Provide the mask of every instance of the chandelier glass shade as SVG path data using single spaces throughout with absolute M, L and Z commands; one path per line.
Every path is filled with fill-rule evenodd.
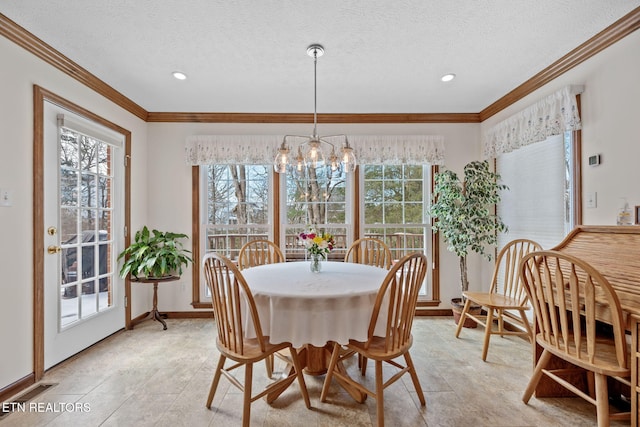
M 301 175 L 310 167 L 314 168 L 327 167 L 334 171 L 354 172 L 357 166 L 356 157 L 346 135 L 341 134 L 322 136 L 317 135 L 317 58 L 325 53 L 322 45 L 314 44 L 307 47 L 307 54 L 314 58 L 314 124 L 312 136 L 290 135 L 285 135 L 274 161 L 274 170 L 279 173 L 294 171 Z M 293 141 L 303 139 L 303 141 L 294 147 Z

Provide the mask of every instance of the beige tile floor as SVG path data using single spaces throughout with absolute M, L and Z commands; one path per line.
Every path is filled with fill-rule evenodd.
M 205 319 L 169 319 L 166 332 L 157 322 L 147 321 L 130 331 L 119 332 L 46 373 L 43 383 L 56 384 L 27 403 L 26 412 L 14 412 L 0 419 L 0 426 L 239 426 L 242 412 L 242 395 L 223 378 L 210 411 L 204 407 L 217 356 L 214 340 L 215 332 L 213 321 Z M 408 375 L 391 386 L 385 395 L 385 418 L 387 426 L 546 426 L 596 426 L 595 408 L 579 398 L 533 398 L 527 406 L 520 399 L 532 369 L 530 345 L 519 337 L 493 338 L 486 363 L 480 359 L 483 329 L 464 329 L 460 339 L 454 338 L 454 325 L 451 317 L 419 317 L 414 323 L 414 342 L 412 354 L 427 402 L 426 407 L 421 407 Z M 376 410 L 374 400 L 369 398 L 364 404 L 357 404 L 334 383 L 327 403 L 320 403 L 319 398 L 324 376 L 314 377 L 305 375 L 313 409 L 307 411 L 296 383 L 271 405 L 260 399 L 252 405 L 251 424 L 257 426 L 375 426 Z M 267 383 L 263 363 L 254 367 L 254 391 Z M 347 367 L 353 376 L 357 375 L 357 363 L 355 357 Z M 41 406 L 45 411 L 29 411 L 30 403 L 54 406 Z M 83 411 L 60 411 L 72 402 Z M 373 370 L 370 366 L 366 380 L 370 381 Z M 628 425 L 628 422 L 618 422 L 611 425 Z

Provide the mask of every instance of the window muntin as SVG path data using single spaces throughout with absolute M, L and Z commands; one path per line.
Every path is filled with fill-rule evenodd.
M 341 261 L 353 239 L 369 235 L 381 237 L 388 243 L 396 260 L 406 253 L 420 251 L 432 259 L 432 238 L 429 221 L 425 216 L 431 185 L 431 165 L 369 166 L 381 168 L 382 177 L 370 176 L 371 181 L 379 184 L 364 186 L 364 171 L 369 165 L 359 165 L 358 172 L 360 176 L 360 191 L 353 191 L 353 175 L 330 171 L 323 168 L 297 175 L 285 174 L 275 175 L 279 190 L 279 197 L 270 197 L 268 204 L 274 208 L 261 218 L 267 217 L 269 222 L 260 224 L 228 224 L 233 206 L 222 208 L 218 202 L 209 203 L 207 199 L 221 200 L 220 194 L 231 194 L 227 178 L 226 193 L 216 189 L 219 194 L 215 195 L 212 186 L 216 179 L 210 178 L 209 166 L 200 166 L 200 214 L 203 219 L 200 234 L 202 252 L 217 250 L 236 258 L 238 250 L 251 236 L 275 240 L 274 231 L 279 230 L 279 244 L 288 261 L 306 259 L 306 251 L 297 238 L 298 234 L 312 225 L 335 236 L 337 247 L 329 256 L 330 260 Z M 432 277 L 428 276 L 419 299 L 424 303 L 437 303 L 432 286 Z M 358 202 L 360 215 L 359 230 L 354 230 L 352 215 Z M 272 183 L 271 166 L 265 165 L 261 175 L 268 174 L 265 182 Z M 376 208 L 387 221 L 400 221 L 386 223 L 375 221 Z M 227 224 L 215 224 L 208 221 L 207 216 L 215 219 L 214 211 L 218 212 L 219 221 Z M 200 277 L 201 296 L 206 296 L 204 280 Z M 372 209 L 367 217 L 373 222 L 369 224 L 364 221 L 366 208 Z M 196 305 L 209 298 L 193 299 Z M 279 199 L 279 206 L 273 205 L 273 199 Z M 393 185 L 399 179 L 403 181 L 403 185 Z M 374 200 L 382 197 L 379 203 Z
M 60 327 L 64 329 L 87 317 L 106 310 L 113 306 L 114 260 L 112 226 L 112 219 L 114 192 L 114 152 L 117 148 L 105 142 L 88 135 L 83 134 L 66 127 L 60 127 L 58 152 L 60 177 L 59 194 L 61 256 L 60 311 Z
M 248 240 L 261 239 L 268 239 L 270 235 L 269 221 L 271 216 L 269 198 L 269 185 L 271 178 L 271 167 L 267 165 L 211 165 L 203 167 L 206 187 L 205 250 L 206 252 L 217 251 L 233 260 L 237 259 L 239 250 Z
M 352 205 L 349 201 L 348 175 L 340 170 L 333 171 L 327 167 L 317 167 L 307 166 L 299 173 L 295 170 L 284 177 L 284 225 L 283 229 L 284 237 L 284 253 L 288 260 L 301 259 L 306 259 L 307 254 L 304 248 L 297 239 L 298 234 L 312 227 L 334 235 L 336 246 L 329 255 L 329 259 L 336 260 L 344 258 L 351 229 L 349 218 Z
M 365 237 L 375 237 L 383 241 L 389 246 L 394 260 L 398 260 L 408 253 L 417 252 L 425 253 L 430 258 L 430 227 L 426 218 L 427 204 L 429 200 L 430 166 L 426 165 L 363 165 L 363 220 L 362 232 Z M 421 296 L 428 297 L 431 293 L 430 279 L 427 279 L 421 291 Z

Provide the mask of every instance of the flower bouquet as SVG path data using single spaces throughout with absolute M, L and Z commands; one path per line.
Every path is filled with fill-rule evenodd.
M 320 262 L 322 259 L 326 259 L 327 254 L 333 250 L 335 243 L 333 235 L 323 232 L 317 232 L 312 229 L 309 231 L 300 233 L 298 237 L 299 239 L 304 245 L 311 259 L 311 265 L 310 267 L 312 272 L 320 272 L 321 266 Z

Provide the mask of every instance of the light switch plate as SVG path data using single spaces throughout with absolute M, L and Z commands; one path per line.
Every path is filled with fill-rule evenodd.
M 586 194 L 587 198 L 586 203 L 587 208 L 596 208 L 597 206 L 597 193 L 595 192 L 587 192 Z
M 8 207 L 12 206 L 12 191 L 5 188 L 0 188 L 0 206 L 3 207 Z

